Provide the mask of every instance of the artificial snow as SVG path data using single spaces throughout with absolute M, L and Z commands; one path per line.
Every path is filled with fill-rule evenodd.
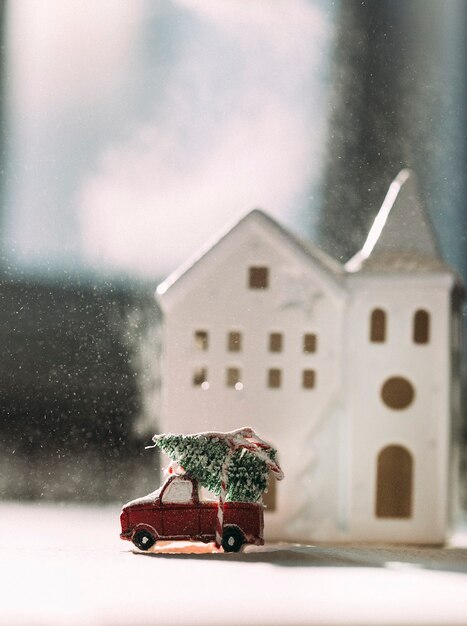
M 320 546 L 281 544 L 248 548 L 241 554 L 169 554 L 152 549 L 146 553 L 137 551 L 132 545 L 119 539 L 119 505 L 100 507 L 2 503 L 0 507 L 1 567 L 0 624 L 6 626 L 89 626 L 209 625 L 326 624 L 392 625 L 423 624 L 448 626 L 467 623 L 467 537 L 460 537 L 463 547 L 447 549 L 421 549 Z

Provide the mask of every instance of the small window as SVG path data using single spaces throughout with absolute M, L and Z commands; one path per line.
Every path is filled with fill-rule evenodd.
M 428 312 L 424 310 L 417 310 L 414 316 L 413 325 L 413 339 L 414 343 L 419 344 L 426 344 L 429 342 L 430 328 L 430 318 Z
M 280 388 L 281 386 L 281 370 L 279 369 L 269 369 L 268 372 L 268 387 L 271 388 Z
M 241 351 L 242 347 L 241 342 L 242 344 L 242 336 L 240 332 L 236 331 L 232 331 L 228 333 L 228 338 L 227 345 L 228 351 L 232 352 L 236 352 Z
M 278 333 L 276 332 L 274 333 L 270 333 L 269 338 L 269 351 L 277 353 L 278 352 L 282 352 L 283 348 L 283 337 L 282 333 Z
M 386 313 L 381 309 L 376 309 L 372 311 L 370 325 L 370 341 L 376 343 L 380 343 L 385 342 L 386 338 Z
M 313 353 L 317 351 L 317 339 L 316 335 L 311 333 L 308 333 L 304 335 L 303 344 L 303 351 L 306 353 Z
M 205 351 L 208 349 L 208 332 L 203 330 L 198 330 L 194 332 L 195 346 L 198 350 Z
M 226 375 L 226 384 L 228 387 L 233 388 L 239 391 L 243 389 L 243 384 L 241 381 L 241 373 L 239 368 L 230 367 L 232 368 L 227 368 Z
M 316 375 L 315 371 L 310 369 L 307 369 L 303 371 L 302 380 L 302 387 L 305 389 L 312 389 L 315 387 L 316 383 Z
M 252 289 L 264 289 L 268 288 L 269 284 L 269 271 L 267 267 L 249 267 L 249 287 Z
M 199 367 L 194 370 L 193 376 L 193 385 L 201 388 L 205 390 L 209 388 L 209 384 L 207 378 L 207 367 Z

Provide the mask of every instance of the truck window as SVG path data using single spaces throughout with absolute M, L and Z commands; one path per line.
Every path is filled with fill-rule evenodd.
M 162 503 L 189 503 L 192 499 L 193 485 L 190 481 L 186 480 L 173 480 L 170 484 L 166 489 L 162 497 Z

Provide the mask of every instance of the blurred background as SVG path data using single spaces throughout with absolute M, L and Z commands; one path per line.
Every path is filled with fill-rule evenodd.
M 462 0 L 274 0 L 221 0 L 212 3 L 201 0 L 3 0 L 0 5 L 1 48 L 0 311 L 2 347 L 0 363 L 0 492 L 3 498 L 121 501 L 153 489 L 158 479 L 154 450 L 144 451 L 158 425 L 160 374 L 160 314 L 153 296 L 156 285 L 228 222 L 255 207 L 263 208 L 293 230 L 305 234 L 342 263 L 360 249 L 392 179 L 406 165 L 415 169 L 446 260 L 467 280 L 467 75 L 465 71 L 467 4 Z

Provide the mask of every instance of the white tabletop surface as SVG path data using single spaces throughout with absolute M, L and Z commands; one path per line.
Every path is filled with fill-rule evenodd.
M 244 624 L 304 625 L 325 624 L 440 625 L 467 624 L 467 536 L 458 533 L 451 547 L 443 549 L 415 549 L 354 546 L 308 546 L 280 544 L 248 549 L 242 554 L 185 554 L 139 553 L 130 543 L 119 540 L 119 505 L 100 507 L 35 503 L 2 503 L 0 507 L 0 624 L 9 626 L 102 625 L 109 626 Z

